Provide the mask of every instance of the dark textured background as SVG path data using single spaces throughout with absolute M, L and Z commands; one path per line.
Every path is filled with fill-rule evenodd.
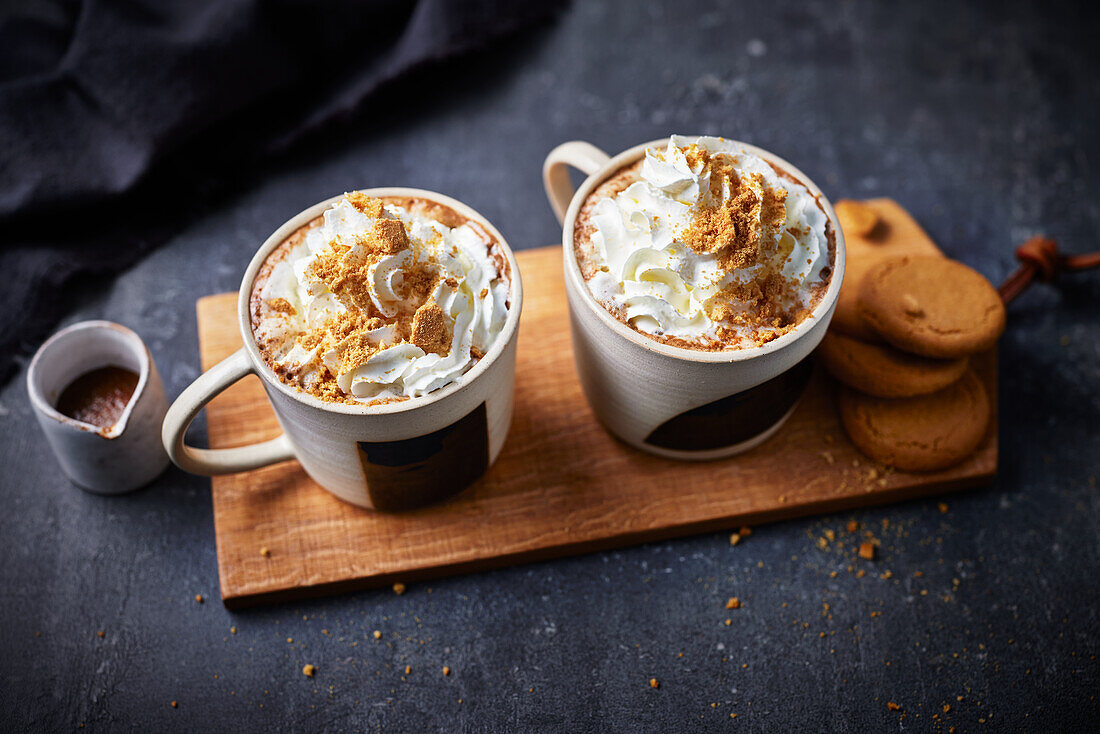
M 763 527 L 735 548 L 722 533 L 415 585 L 402 596 L 380 590 L 231 614 L 220 606 L 208 481 L 172 470 L 149 488 L 124 498 L 100 498 L 76 490 L 61 476 L 33 421 L 21 373 L 0 392 L 0 554 L 0 707 L 7 729 L 254 730 L 537 731 L 831 730 L 998 731 L 1088 730 L 1099 722 L 1100 528 L 1096 483 L 1100 453 L 1100 277 L 1069 279 L 1060 290 L 1040 285 L 1013 304 L 1001 350 L 1001 473 L 992 488 L 936 500 Z M 418 185 L 461 198 L 489 217 L 517 249 L 549 244 L 559 237 L 538 179 L 542 158 L 557 142 L 580 137 L 613 151 L 672 132 L 724 134 L 766 147 L 797 164 L 832 197 L 892 195 L 910 210 L 947 252 L 999 281 L 1012 269 L 1011 247 L 1043 231 L 1072 251 L 1096 249 L 1100 217 L 1100 68 L 1095 19 L 1073 5 L 1017 2 L 960 7 L 958 3 L 776 2 L 721 4 L 680 3 L 577 2 L 557 24 L 475 57 L 415 75 L 365 114 L 250 172 L 234 172 L 222 195 L 178 202 L 189 224 L 167 245 L 112 284 L 87 289 L 68 321 L 101 316 L 130 325 L 148 341 L 173 396 L 199 374 L 193 301 L 201 295 L 235 289 L 254 248 L 290 214 L 344 189 L 380 185 Z M 854 518 L 874 529 L 884 548 L 872 565 L 817 539 Z M 735 613 L 723 609 L 732 594 L 745 602 Z M 313 680 L 299 672 L 305 662 L 318 666 Z

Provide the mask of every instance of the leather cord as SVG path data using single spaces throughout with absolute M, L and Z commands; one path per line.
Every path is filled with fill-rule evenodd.
M 1017 258 L 1021 263 L 1020 267 L 1005 280 L 998 290 L 1006 305 L 1018 296 L 1037 278 L 1044 282 L 1050 282 L 1056 279 L 1060 273 L 1068 271 L 1079 271 L 1100 267 L 1100 252 L 1075 255 L 1062 255 L 1059 251 L 1056 243 L 1048 237 L 1035 236 L 1017 248 L 1015 252 Z

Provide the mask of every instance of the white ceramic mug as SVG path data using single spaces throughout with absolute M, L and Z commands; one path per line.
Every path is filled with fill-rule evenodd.
M 162 383 L 151 355 L 140 337 L 130 329 L 110 321 L 87 321 L 74 324 L 57 332 L 40 347 L 33 358 L 27 374 L 28 394 L 37 419 L 64 472 L 78 486 L 99 494 L 121 494 L 147 484 L 166 468 L 169 460 L 159 439 L 159 429 L 168 407 Z M 78 377 L 90 371 L 109 366 L 121 367 L 139 375 L 138 383 L 119 419 L 114 425 L 103 428 L 63 415 L 54 408 L 63 390 Z
M 458 201 L 432 192 L 405 188 L 377 188 L 363 191 L 371 197 L 414 197 L 438 202 L 477 222 L 496 238 L 510 265 L 510 307 L 504 326 L 489 350 L 462 378 L 424 396 L 382 405 L 360 405 L 329 402 L 293 388 L 279 379 L 262 357 L 251 328 L 250 303 L 253 282 L 268 255 L 294 232 L 320 215 L 342 197 L 336 196 L 299 213 L 274 232 L 256 253 L 244 275 L 238 297 L 237 319 L 244 347 L 202 375 L 182 393 L 169 410 L 163 426 L 163 442 L 173 461 L 188 472 L 207 475 L 232 474 L 296 458 L 318 484 L 347 502 L 371 509 L 393 511 L 411 509 L 447 498 L 471 484 L 495 461 L 504 443 L 512 418 L 517 333 L 522 304 L 522 284 L 515 257 L 499 232 L 480 214 Z M 248 374 L 258 374 L 284 433 L 265 443 L 229 449 L 199 449 L 184 444 L 184 433 L 196 414 L 217 394 Z
M 667 139 L 638 145 L 612 158 L 587 142 L 574 141 L 561 144 L 547 155 L 542 171 L 550 204 L 563 227 L 563 258 L 575 361 L 584 392 L 598 418 L 610 432 L 632 446 L 654 454 L 677 459 L 714 459 L 750 450 L 774 434 L 794 410 L 807 384 L 812 366 L 808 357 L 821 340 L 832 317 L 845 269 L 845 243 L 833 208 L 817 186 L 793 166 L 773 154 L 750 145 L 734 142 L 794 177 L 818 199 L 836 236 L 834 269 L 829 286 L 810 316 L 790 331 L 763 346 L 727 351 L 703 351 L 672 346 L 646 337 L 612 316 L 591 294 L 576 260 L 573 239 L 574 222 L 585 199 L 606 178 L 643 157 L 647 149 L 667 146 Z M 577 168 L 588 176 L 576 192 L 570 182 L 568 167 Z

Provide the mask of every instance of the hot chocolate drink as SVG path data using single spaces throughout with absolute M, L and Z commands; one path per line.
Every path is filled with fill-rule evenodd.
M 590 292 L 610 314 L 644 335 L 670 345 L 701 350 L 732 350 L 762 345 L 790 331 L 809 316 L 828 288 L 836 254 L 835 233 L 819 200 L 794 176 L 724 138 L 672 136 L 666 147 L 647 150 L 644 158 L 615 172 L 589 194 L 575 220 L 573 241 L 576 259 Z
M 252 286 L 250 302 L 252 331 L 265 361 L 283 382 L 329 402 L 377 404 L 419 397 L 457 381 L 491 348 L 506 320 L 510 306 L 510 266 L 496 239 L 477 222 L 440 203 L 426 199 L 403 197 L 371 198 L 357 191 L 347 194 L 323 214 L 294 233 L 268 256 Z
M 106 366 L 83 374 L 71 382 L 60 394 L 56 407 L 57 411 L 73 419 L 102 428 L 110 428 L 120 419 L 139 382 L 139 375 L 131 370 L 115 366 Z

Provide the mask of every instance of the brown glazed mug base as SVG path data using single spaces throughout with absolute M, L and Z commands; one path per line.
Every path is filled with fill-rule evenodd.
M 371 503 L 376 510 L 391 512 L 408 511 L 446 500 L 460 493 L 483 475 L 489 467 L 489 438 L 485 402 L 456 422 L 431 433 L 399 441 L 359 442 L 360 458 Z
M 749 442 L 758 437 L 771 434 L 781 426 L 804 394 L 812 371 L 812 358 L 808 357 L 787 371 L 759 385 L 682 413 L 661 424 L 646 437 L 645 442 L 652 447 L 672 451 L 692 453 L 725 449 Z

